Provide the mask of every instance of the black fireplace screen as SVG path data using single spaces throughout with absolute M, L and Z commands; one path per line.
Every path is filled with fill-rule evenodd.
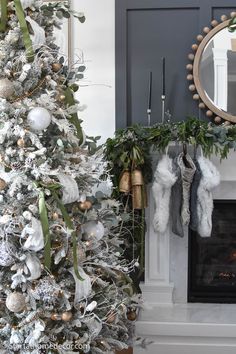
M 195 302 L 218 303 L 236 303 L 236 201 L 221 201 L 214 201 L 213 222 L 212 234 L 210 238 L 202 238 L 195 232 L 189 229 L 189 265 L 188 288 L 188 302 Z

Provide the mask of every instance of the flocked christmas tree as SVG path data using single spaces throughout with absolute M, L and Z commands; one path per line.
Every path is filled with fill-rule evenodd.
M 70 16 L 70 10 L 60 3 L 43 4 L 41 0 L 1 0 L 0 49 L 0 261 L 0 353 L 104 353 L 109 350 L 125 348 L 132 338 L 132 321 L 136 318 L 137 296 L 132 294 L 132 286 L 128 274 L 136 266 L 135 261 L 128 264 L 122 257 L 122 220 L 118 203 L 100 193 L 93 194 L 94 186 L 100 182 L 100 176 L 107 172 L 101 151 L 91 155 L 88 148 L 82 147 L 84 137 L 77 114 L 79 106 L 74 99 L 75 82 L 84 67 L 80 66 L 71 70 L 60 55 L 53 34 L 54 26 L 60 26 L 60 18 Z M 82 13 L 78 18 L 83 22 Z

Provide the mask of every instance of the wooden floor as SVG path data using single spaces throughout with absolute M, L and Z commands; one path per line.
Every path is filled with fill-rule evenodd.
M 116 351 L 116 353 L 114 354 L 133 354 L 133 348 L 128 348 L 130 349 L 120 351 Z

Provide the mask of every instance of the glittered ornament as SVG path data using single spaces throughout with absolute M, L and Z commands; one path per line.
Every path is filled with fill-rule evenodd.
M 56 302 L 60 289 L 57 285 L 54 279 L 50 277 L 46 277 L 42 279 L 40 279 L 38 284 L 35 288 L 33 292 L 33 296 L 34 295 L 39 299 L 43 301 L 44 303 L 49 304 L 53 304 Z
M 29 112 L 27 117 L 27 121 L 31 130 L 40 132 L 47 128 L 50 124 L 52 119 L 51 116 L 50 112 L 46 109 L 42 107 L 36 107 Z
M 80 210 L 83 211 L 85 211 L 91 209 L 92 205 L 92 202 L 88 200 L 87 200 L 83 202 L 79 202 L 79 206 L 78 204 Z
M 22 312 L 25 308 L 26 304 L 25 300 L 25 296 L 22 293 L 16 292 L 8 294 L 8 295 L 6 299 L 6 307 L 7 307 L 9 311 L 16 313 Z
M 16 254 L 16 250 L 15 246 L 6 241 L 2 241 L 0 244 L 0 266 L 6 267 L 11 266 L 14 262 L 14 254 Z
M 12 82 L 8 79 L 7 78 L 4 78 L 0 79 L 0 97 L 2 98 L 6 98 L 6 99 L 12 96 L 14 92 L 14 86 Z
M 67 311 L 68 312 L 63 312 L 61 316 L 61 319 L 66 322 L 68 322 L 72 319 L 72 315 L 73 316 L 71 312 Z

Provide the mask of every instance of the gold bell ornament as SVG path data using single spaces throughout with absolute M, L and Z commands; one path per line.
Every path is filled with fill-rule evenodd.
M 131 190 L 131 174 L 129 170 L 124 170 L 121 175 L 119 183 L 119 190 L 120 192 L 128 194 Z
M 147 207 L 147 197 L 146 188 L 144 182 L 142 171 L 138 169 L 136 169 L 132 171 L 131 179 L 132 187 L 132 201 L 133 209 L 143 209 Z

